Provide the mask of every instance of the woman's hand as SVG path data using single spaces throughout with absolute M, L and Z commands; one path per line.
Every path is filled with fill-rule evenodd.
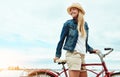
M 96 49 L 93 51 L 95 54 L 100 54 L 101 53 L 100 50 Z
M 91 53 L 96 53 L 97 55 L 100 51 L 98 49 L 94 49 Z
M 57 57 L 56 57 L 54 58 L 53 59 L 56 64 L 56 60 L 61 59 Z

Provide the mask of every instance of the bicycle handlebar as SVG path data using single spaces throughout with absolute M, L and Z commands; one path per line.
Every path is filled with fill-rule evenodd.
M 104 50 L 108 50 L 110 51 L 104 54 L 102 52 L 98 51 L 99 53 L 96 54 L 100 57 L 101 61 L 102 61 L 104 60 L 102 59 L 113 51 L 113 48 L 104 48 Z
M 104 48 L 104 50 L 111 50 L 105 54 L 104 54 L 103 58 L 104 57 L 109 54 L 113 51 L 113 48 Z
M 113 50 L 113 48 L 104 48 L 104 50 Z

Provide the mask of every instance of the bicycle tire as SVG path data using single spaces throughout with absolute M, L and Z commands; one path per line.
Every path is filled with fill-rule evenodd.
M 118 73 L 114 73 L 110 76 L 113 77 L 120 77 L 120 72 L 116 72 Z
M 29 76 L 27 77 L 58 77 L 58 74 L 50 70 L 43 69 L 45 70 L 41 69 L 43 70 L 37 70 L 33 71 L 27 75 Z

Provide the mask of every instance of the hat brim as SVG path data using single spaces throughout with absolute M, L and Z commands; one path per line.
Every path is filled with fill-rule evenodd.
M 83 8 L 79 5 L 80 6 L 76 5 L 72 5 L 67 8 L 67 12 L 70 14 L 71 7 L 72 9 L 73 7 L 78 9 L 79 10 L 84 14 L 85 14 L 85 12 Z

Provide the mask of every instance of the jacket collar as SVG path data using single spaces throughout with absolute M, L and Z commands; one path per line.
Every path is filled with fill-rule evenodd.
M 77 20 L 75 19 L 73 19 L 74 24 L 77 24 Z

